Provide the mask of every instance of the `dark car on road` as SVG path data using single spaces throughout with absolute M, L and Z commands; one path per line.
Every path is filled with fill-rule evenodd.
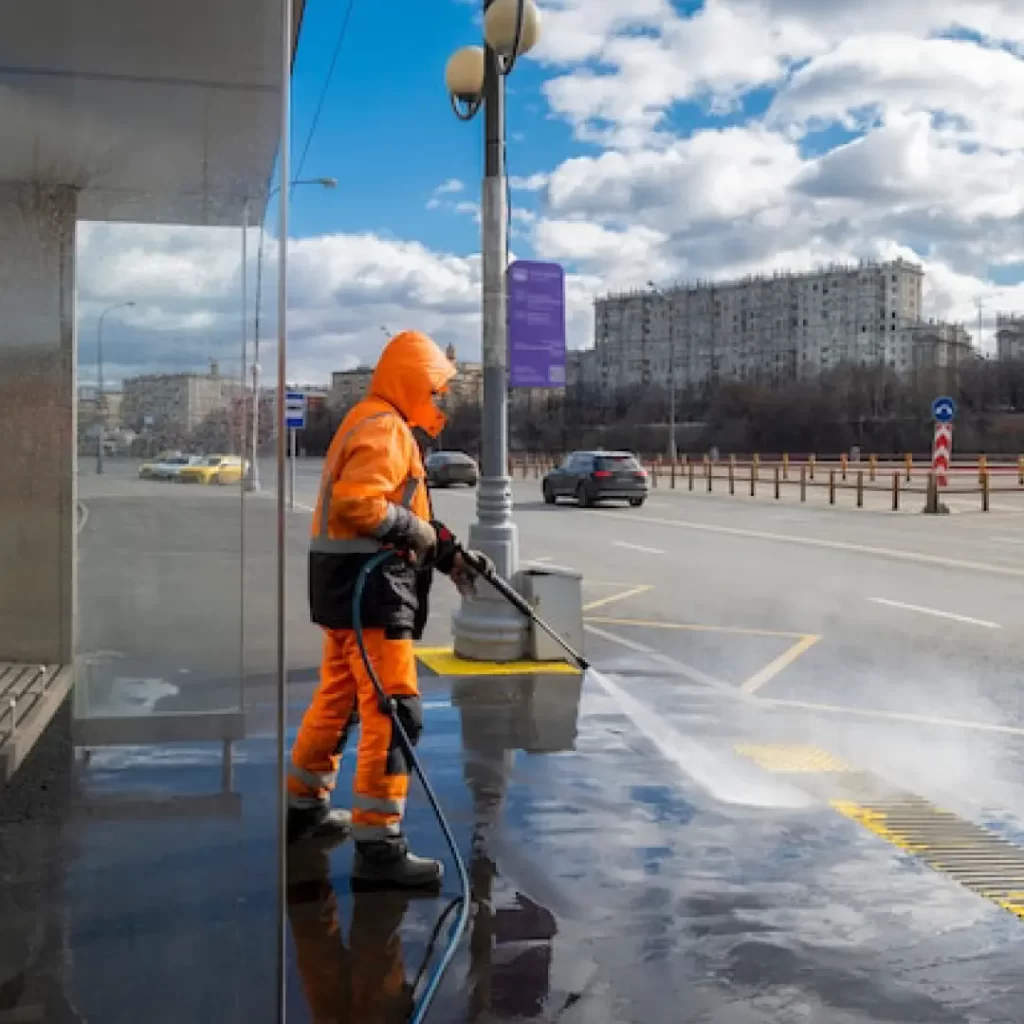
M 545 476 L 541 487 L 546 504 L 553 504 L 561 497 L 572 497 L 584 508 L 606 500 L 624 500 L 634 507 L 642 506 L 648 494 L 648 477 L 636 456 L 627 452 L 588 451 L 568 454 L 563 463 Z
M 479 474 L 478 466 L 474 459 L 465 453 L 453 451 L 438 451 L 430 454 L 425 461 L 425 468 L 427 475 L 427 481 L 430 486 L 442 488 L 457 484 L 465 484 L 473 488 L 477 485 Z

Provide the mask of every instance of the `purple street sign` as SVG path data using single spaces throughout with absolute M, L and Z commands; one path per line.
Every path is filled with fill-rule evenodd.
M 560 265 L 546 262 L 519 260 L 509 266 L 507 273 L 508 305 L 508 345 L 511 387 L 536 388 L 564 387 L 566 383 L 566 340 L 564 272 Z

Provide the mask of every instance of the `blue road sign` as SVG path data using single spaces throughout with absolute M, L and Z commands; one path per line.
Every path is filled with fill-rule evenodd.
M 953 421 L 956 413 L 956 405 L 953 399 L 947 396 L 940 396 L 935 399 L 932 404 L 931 409 L 934 420 L 941 423 L 949 423 Z
M 287 428 L 295 430 L 305 430 L 306 418 L 306 396 L 303 392 L 288 391 L 285 397 L 285 415 Z

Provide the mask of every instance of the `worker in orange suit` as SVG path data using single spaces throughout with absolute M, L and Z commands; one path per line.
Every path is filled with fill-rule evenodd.
M 353 632 L 353 591 L 360 569 L 383 548 L 393 547 L 405 556 L 388 561 L 368 577 L 360 611 L 366 651 L 402 725 L 414 745 L 422 732 L 422 714 L 413 644 L 425 628 L 432 566 L 449 575 L 462 594 L 474 587 L 475 574 L 444 530 L 441 544 L 434 524 L 421 453 L 412 428 L 436 438 L 446 421 L 435 402 L 457 370 L 433 340 L 418 332 L 403 332 L 387 342 L 373 374 L 367 396 L 347 414 L 329 447 L 313 522 L 309 561 L 309 596 L 312 620 L 325 631 L 320 680 L 292 750 L 289 774 L 288 840 L 343 838 L 351 830 L 356 846 L 352 882 L 388 888 L 436 888 L 442 881 L 442 864 L 410 853 L 402 828 L 410 768 L 389 714 L 381 708 Z M 347 736 L 358 720 L 360 728 L 352 814 L 329 806 Z

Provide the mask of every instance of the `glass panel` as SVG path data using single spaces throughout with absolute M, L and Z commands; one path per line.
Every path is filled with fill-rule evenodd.
M 279 725 L 275 712 L 275 483 L 251 495 L 244 490 L 252 409 L 269 401 L 265 388 L 254 404 L 242 322 L 252 342 L 258 230 L 278 154 L 282 90 L 282 0 L 115 0 L 100 4 L 43 0 L 4 8 L 0 65 L 0 303 L 0 661 L 0 865 L 0 1019 L 56 1021 L 276 1020 L 278 944 L 276 790 Z M 277 293 L 278 260 L 268 257 L 261 271 L 265 295 Z

